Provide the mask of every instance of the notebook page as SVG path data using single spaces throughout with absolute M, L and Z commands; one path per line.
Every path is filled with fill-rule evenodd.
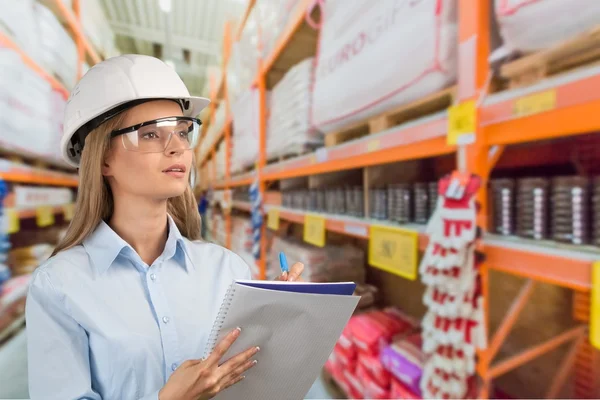
M 235 283 L 235 293 L 218 338 L 219 342 L 229 332 L 239 326 L 243 329 L 240 336 L 222 361 L 252 346 L 259 346 L 262 350 L 255 356 L 259 363 L 246 373 L 246 379 L 217 395 L 218 400 L 258 399 L 264 400 L 303 399 L 319 374 L 359 301 L 359 296 L 321 295 L 279 291 L 256 288 Z

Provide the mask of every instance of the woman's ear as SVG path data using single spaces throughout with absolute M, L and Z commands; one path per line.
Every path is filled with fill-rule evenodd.
M 103 159 L 102 161 L 102 165 L 101 169 L 102 175 L 106 177 L 111 176 L 112 176 L 112 170 L 110 166 L 111 159 L 111 157 L 112 159 L 110 150 Z

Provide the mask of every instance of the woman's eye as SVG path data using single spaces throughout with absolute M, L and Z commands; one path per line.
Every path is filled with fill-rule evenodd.
M 179 131 L 178 134 L 180 138 L 186 139 L 188 136 L 189 135 L 188 132 L 184 131 Z
M 141 135 L 142 139 L 147 139 L 152 140 L 150 139 L 155 139 L 159 138 L 158 134 L 155 132 L 145 132 L 142 136 Z

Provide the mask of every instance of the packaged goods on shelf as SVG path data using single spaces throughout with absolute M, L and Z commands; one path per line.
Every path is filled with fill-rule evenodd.
M 231 169 L 234 174 L 254 165 L 258 159 L 259 141 L 259 92 L 255 87 L 244 91 L 232 105 L 231 107 L 233 118 L 234 133 L 232 143 Z
M 360 398 L 383 399 L 390 398 L 392 382 L 395 378 L 385 367 L 381 356 L 390 343 L 403 340 L 417 332 L 419 323 L 414 319 L 396 308 L 390 307 L 381 310 L 372 310 L 353 316 L 344 330 L 325 366 L 332 377 L 350 398 Z
M 53 12 L 43 5 L 36 2 L 35 5 L 36 21 L 40 37 L 40 45 L 39 49 L 41 62 L 50 71 L 59 76 L 62 82 L 68 87 L 74 86 L 76 79 L 78 58 L 76 45 L 56 17 Z
M 32 273 L 37 267 L 49 258 L 54 248 L 53 245 L 46 243 L 36 245 L 11 249 L 8 256 L 8 263 L 12 270 L 15 276 Z
M 95 48 L 104 55 L 105 59 L 118 55 L 119 52 L 115 45 L 115 35 L 99 0 L 87 0 L 80 2 L 81 12 L 81 24 L 87 37 Z
M 259 0 L 254 7 L 258 7 L 261 17 L 262 41 L 262 55 L 263 59 L 267 58 L 273 51 L 275 46 L 283 31 L 292 16 L 295 15 L 302 2 L 299 0 Z
M 585 1 L 575 2 L 571 0 L 495 0 L 495 10 L 501 35 L 504 41 L 504 46 L 511 50 L 518 50 L 522 52 L 529 52 L 550 47 L 579 34 L 594 28 L 600 20 L 600 1 Z M 551 23 L 538 23 L 541 21 L 551 21 Z
M 215 158 L 216 178 L 219 181 L 225 179 L 226 167 L 226 149 L 223 143 L 218 149 L 215 154 Z
M 251 219 L 238 217 L 231 217 L 232 232 L 231 235 L 231 250 L 237 254 L 246 262 L 253 272 L 255 276 L 257 272 L 256 267 L 256 263 L 252 254 L 252 247 L 253 243 L 252 236 L 252 228 L 250 220 Z
M 422 373 L 425 356 L 422 350 L 422 338 L 420 333 L 416 333 L 406 337 L 395 341 L 390 345 L 384 348 L 381 355 L 381 360 L 385 369 L 414 393 L 420 396 L 421 392 L 419 385 Z
M 8 49 L 0 49 L 0 129 L 4 132 L 9 132 L 13 134 L 3 136 L 0 143 L 3 148 L 29 156 L 41 158 L 56 163 L 63 164 L 59 152 L 59 144 L 62 131 L 62 118 L 66 101 L 60 93 L 53 90 L 49 83 L 25 65 L 18 53 Z
M 40 37 L 34 11 L 34 4 L 37 2 L 33 0 L 21 0 L 17 1 L 11 0 L 0 0 L 0 8 L 2 11 L 0 14 L 0 31 L 5 31 L 26 54 L 34 60 L 39 61 L 39 55 Z
M 441 1 L 437 0 L 407 1 L 379 0 L 366 3 L 360 0 L 328 0 L 324 5 L 315 72 L 315 81 L 312 108 L 313 124 L 323 132 L 329 132 L 415 100 L 451 85 L 457 80 L 457 0 Z
M 291 238 L 274 237 L 268 259 L 267 279 L 274 279 L 280 274 L 279 253 L 284 252 L 291 263 L 300 262 L 304 264 L 303 278 L 308 281 L 319 282 L 352 281 L 362 284 L 365 280 L 366 271 L 364 266 L 365 260 L 364 250 L 349 245 L 339 246 L 331 245 L 321 248 L 308 245 Z
M 313 79 L 313 58 L 308 58 L 291 68 L 272 90 L 270 102 L 271 106 L 267 126 L 267 139 L 266 152 L 269 159 L 281 156 L 299 154 L 323 145 L 323 135 L 311 126 L 309 116 L 311 104 L 311 91 Z
M 25 309 L 25 302 L 31 276 L 32 275 L 22 275 L 10 279 L 3 285 L 3 289 L 0 295 L 0 333 L 18 317 L 24 313 Z
M 229 60 L 227 64 L 227 88 L 229 101 L 233 103 L 251 86 L 257 74 L 258 68 L 258 63 L 260 54 L 258 45 L 260 40 L 260 2 L 257 3 L 248 16 L 240 39 L 232 44 L 231 52 Z
M 225 246 L 226 242 L 225 222 L 221 214 L 218 214 L 213 217 L 212 222 L 214 225 L 214 230 L 215 234 L 213 240 L 217 244 L 221 246 Z

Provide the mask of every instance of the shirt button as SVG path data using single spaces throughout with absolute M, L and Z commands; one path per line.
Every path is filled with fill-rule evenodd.
M 156 280 L 156 276 L 153 272 L 150 276 L 151 280 L 154 281 Z
M 177 367 L 177 364 L 175 363 L 174 362 L 171 366 L 172 371 L 175 371 Z
M 167 324 L 170 320 L 169 317 L 165 316 L 162 318 L 163 323 Z

